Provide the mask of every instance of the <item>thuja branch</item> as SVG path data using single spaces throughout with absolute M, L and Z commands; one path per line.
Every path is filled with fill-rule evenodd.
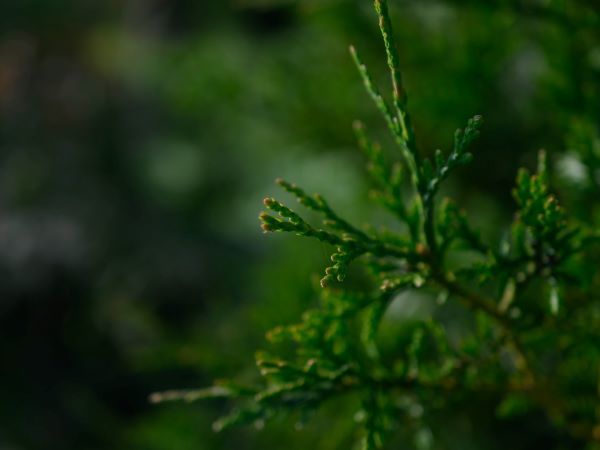
M 379 27 L 382 34 L 386 52 L 388 65 L 390 69 L 393 89 L 394 106 L 396 111 L 398 124 L 399 123 L 402 137 L 413 154 L 417 165 L 419 162 L 419 157 L 416 146 L 416 142 L 413 128 L 407 108 L 408 97 L 404 88 L 400 68 L 400 64 L 392 26 L 386 1 L 375 0 L 374 5 L 379 18 Z
M 262 213 L 260 219 L 264 231 L 286 231 L 318 239 L 337 247 L 331 258 L 334 264 L 326 269 L 326 274 L 321 283 L 325 288 L 331 280 L 344 281 L 349 264 L 362 255 L 384 258 L 396 258 L 407 263 L 399 275 L 393 274 L 397 266 L 392 265 L 390 275 L 380 272 L 383 279 L 382 288 L 387 293 L 402 289 L 419 279 L 417 287 L 428 281 L 451 294 L 471 309 L 484 313 L 496 322 L 517 354 L 518 364 L 526 374 L 527 384 L 532 383 L 535 377 L 520 339 L 513 330 L 511 320 L 498 307 L 496 302 L 464 288 L 444 268 L 444 256 L 440 249 L 447 250 L 450 241 L 458 237 L 480 250 L 484 247 L 469 228 L 464 217 L 457 217 L 460 226 L 442 236 L 442 243 L 437 242 L 435 198 L 441 184 L 455 168 L 469 162 L 473 157 L 468 151 L 470 144 L 477 138 L 482 121 L 479 115 L 469 120 L 465 128 L 455 132 L 453 147 L 447 158 L 437 149 L 433 163 L 419 156 L 414 133 L 407 108 L 407 98 L 399 68 L 399 58 L 394 40 L 388 9 L 384 1 L 374 0 L 392 79 L 393 109 L 389 106 L 373 82 L 366 67 L 359 58 L 355 49 L 351 46 L 351 52 L 367 91 L 382 114 L 401 152 L 411 177 L 414 195 L 412 206 L 403 204 L 400 170 L 390 173 L 379 146 L 370 142 L 361 123 L 355 126 L 359 145 L 369 160 L 369 170 L 382 193 L 383 203 L 405 222 L 410 230 L 409 245 L 398 248 L 368 234 L 341 218 L 320 195 L 309 196 L 296 185 L 278 179 L 278 184 L 297 197 L 300 204 L 325 216 L 323 223 L 330 231 L 311 226 L 295 212 L 272 198 L 265 199 L 265 206 L 280 217 Z M 367 354 L 378 354 L 370 342 Z M 371 318 L 369 322 L 372 330 L 376 330 L 378 324 Z M 373 317 L 381 319 L 382 312 Z M 358 311 L 351 308 L 345 311 Z
M 410 137 L 405 130 L 406 129 L 406 117 L 408 117 L 408 112 L 404 108 L 402 114 L 396 109 L 395 113 L 391 110 L 387 103 L 375 85 L 365 65 L 360 59 L 354 46 L 350 46 L 350 51 L 363 81 L 365 88 L 382 114 L 393 136 L 396 143 L 400 148 L 411 175 L 411 179 L 415 189 L 418 189 L 419 183 L 418 162 L 418 154 L 414 145 L 411 147 Z M 405 118 L 401 121 L 399 117 Z
M 362 255 L 369 254 L 381 257 L 392 257 L 415 261 L 419 256 L 407 248 L 402 248 L 382 241 L 367 234 L 340 217 L 320 195 L 309 196 L 297 186 L 280 179 L 276 182 L 286 190 L 295 195 L 300 203 L 308 208 L 324 215 L 323 224 L 333 231 L 314 227 L 292 210 L 273 198 L 265 198 L 264 205 L 270 210 L 277 213 L 279 217 L 262 212 L 259 217 L 262 229 L 266 232 L 292 232 L 301 236 L 311 237 L 335 246 L 336 250 L 331 256 L 331 260 L 334 264 L 328 267 L 321 283 L 324 288 L 331 280 L 343 281 L 346 276 L 349 264 Z
M 594 295 L 580 295 L 579 304 L 564 315 L 560 289 L 568 281 L 570 265 L 597 264 L 599 258 L 585 257 L 590 245 L 598 242 L 598 230 L 573 226 L 550 188 L 545 152 L 540 152 L 537 172 L 520 171 L 513 194 L 518 208 L 506 238 L 496 245 L 486 245 L 468 222 L 466 214 L 449 198 L 435 205 L 443 183 L 457 168 L 471 161 L 470 147 L 479 134 L 482 123 L 481 115 L 473 116 L 462 129 L 456 131 L 451 149 L 419 153 L 408 107 L 389 11 L 385 0 L 374 0 L 391 78 L 391 106 L 378 89 L 354 47 L 350 51 L 367 92 L 382 115 L 400 152 L 399 161 L 370 139 L 363 124 L 355 121 L 354 128 L 358 143 L 365 156 L 374 191 L 374 198 L 403 224 L 402 231 L 379 231 L 350 223 L 319 194 L 310 195 L 296 185 L 280 179 L 276 183 L 323 220 L 319 227 L 273 197 L 266 197 L 259 219 L 264 232 L 288 232 L 322 241 L 333 248 L 316 305 L 304 312 L 299 323 L 278 326 L 267 335 L 269 340 L 289 350 L 277 356 L 262 354 L 256 362 L 264 381 L 251 389 L 228 385 L 194 392 L 172 392 L 157 396 L 155 400 L 210 398 L 214 397 L 235 399 L 239 406 L 215 425 L 219 430 L 229 426 L 267 420 L 279 412 L 298 411 L 305 416 L 329 400 L 350 391 L 360 394 L 364 429 L 363 450 L 380 448 L 402 418 L 398 408 L 398 391 L 449 408 L 449 392 L 475 400 L 482 391 L 510 400 L 513 393 L 548 414 L 557 427 L 567 431 L 596 429 L 599 414 L 586 403 L 571 405 L 567 386 L 578 385 L 577 395 L 595 398 L 600 367 L 600 352 L 596 352 L 600 322 Z M 395 346 L 392 358 L 387 362 L 379 348 L 379 327 L 391 302 L 402 292 L 410 295 L 416 288 L 455 299 L 475 313 L 476 323 L 463 343 L 450 343 L 442 324 L 432 320 L 419 322 L 410 332 L 409 344 Z M 484 260 L 454 270 L 446 256 L 457 247 L 478 253 Z M 352 263 L 363 268 L 363 291 L 341 289 Z M 581 345 L 594 363 L 593 370 L 581 370 L 576 361 Z M 543 286 L 535 297 L 548 300 L 524 302 L 522 293 L 534 286 L 534 280 Z M 561 357 L 576 369 L 563 372 L 547 365 Z M 581 327 L 582 313 L 597 321 L 591 329 Z M 562 319 L 560 334 L 554 334 L 558 318 Z M 559 353 L 547 356 L 548 349 L 556 348 Z M 404 183 L 403 173 L 410 175 L 410 183 Z M 535 339 L 545 347 L 532 348 Z M 409 326 L 400 321 L 395 326 Z

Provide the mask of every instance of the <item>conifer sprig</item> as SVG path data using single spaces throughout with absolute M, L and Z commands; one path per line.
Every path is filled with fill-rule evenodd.
M 396 119 L 399 125 L 402 137 L 418 163 L 418 155 L 414 132 L 407 108 L 408 98 L 403 83 L 400 68 L 400 61 L 394 37 L 393 29 L 386 1 L 374 0 L 374 6 L 379 19 L 379 26 L 383 39 L 392 81 L 392 85 L 393 99 L 396 112 Z
M 408 114 L 406 109 L 399 110 L 397 104 L 395 114 L 391 109 L 375 85 L 365 65 L 360 59 L 354 46 L 350 46 L 350 52 L 361 76 L 365 87 L 375 104 L 382 114 L 397 144 L 401 150 L 405 161 L 410 171 L 412 182 L 416 188 L 419 184 L 417 161 L 418 158 L 414 142 L 409 141 L 412 134 L 409 134 L 406 127 Z M 402 122 L 399 117 L 403 117 Z
M 272 211 L 278 213 L 278 218 L 264 212 L 259 215 L 263 232 L 293 232 L 301 236 L 313 237 L 321 241 L 332 245 L 336 248 L 330 259 L 334 263 L 326 269 L 320 284 L 324 287 L 334 280 L 341 282 L 345 279 L 350 263 L 362 255 L 369 254 L 381 257 L 394 257 L 413 260 L 419 257 L 408 248 L 403 248 L 382 241 L 367 234 L 340 217 L 320 195 L 310 196 L 294 184 L 278 179 L 277 183 L 287 191 L 295 195 L 300 203 L 308 208 L 324 215 L 323 224 L 335 232 L 331 232 L 313 227 L 292 210 L 274 199 L 269 197 L 264 200 L 264 205 Z
M 537 173 L 520 170 L 513 194 L 518 207 L 507 239 L 496 246 L 486 244 L 454 201 L 445 198 L 436 211 L 436 197 L 444 180 L 458 167 L 471 161 L 470 146 L 480 133 L 482 116 L 476 115 L 454 134 L 454 145 L 446 158 L 441 150 L 434 151 L 433 163 L 419 154 L 410 116 L 387 1 L 374 0 L 392 82 L 392 108 L 380 93 L 353 46 L 350 50 L 366 89 L 385 120 L 401 154 L 412 185 L 406 194 L 401 163 L 388 161 L 378 143 L 371 142 L 362 123 L 355 121 L 354 128 L 358 143 L 365 156 L 376 199 L 406 225 L 408 234 L 368 232 L 342 218 L 321 195 L 310 195 L 296 185 L 280 179 L 276 183 L 297 198 L 300 204 L 323 217 L 323 228 L 315 227 L 286 205 L 268 196 L 263 202 L 268 211 L 259 215 L 264 232 L 289 232 L 316 239 L 332 246 L 331 265 L 325 269 L 318 305 L 304 312 L 299 323 L 274 328 L 268 335 L 269 341 L 289 343 L 292 350 L 280 355 L 260 354 L 256 361 L 264 383 L 250 389 L 224 385 L 197 391 L 173 391 L 153 396 L 153 401 L 198 399 L 215 397 L 237 399 L 237 408 L 214 424 L 217 430 L 244 423 L 260 423 L 280 412 L 297 411 L 301 422 L 325 402 L 352 392 L 362 398 L 357 415 L 365 430 L 360 444 L 364 450 L 382 448 L 407 415 L 399 400 L 428 409 L 443 408 L 450 412 L 464 399 L 477 399 L 480 393 L 494 396 L 501 416 L 515 414 L 515 403 L 544 411 L 556 428 L 591 441 L 598 434 L 600 414 L 597 386 L 600 375 L 600 322 L 592 331 L 582 324 L 582 313 L 598 318 L 598 297 L 581 295 L 576 306 L 560 292 L 564 284 L 574 277 L 572 269 L 598 260 L 585 255 L 586 248 L 599 240 L 597 230 L 573 226 L 551 190 L 545 152 L 540 152 Z M 462 304 L 472 313 L 476 325 L 460 343 L 450 341 L 441 322 L 424 319 L 413 328 L 410 337 L 396 346 L 390 362 L 384 359 L 380 346 L 379 328 L 390 305 L 399 294 L 417 290 Z M 370 280 L 362 292 L 339 289 L 351 264 L 360 262 Z M 465 267 L 452 267 L 446 259 L 459 242 L 461 250 L 477 251 L 481 259 Z M 547 305 L 542 305 L 529 294 L 536 280 L 546 285 Z M 576 354 L 586 350 L 591 370 L 581 371 Z M 567 334 L 557 333 L 557 317 Z M 595 399 L 592 408 L 581 396 Z M 588 146 L 585 155 L 590 160 L 595 158 Z M 554 365 L 556 359 L 572 370 Z

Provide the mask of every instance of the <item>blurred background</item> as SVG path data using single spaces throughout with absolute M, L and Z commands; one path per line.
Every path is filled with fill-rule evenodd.
M 263 236 L 256 220 L 265 194 L 281 196 L 272 182 L 278 175 L 326 196 L 339 212 L 357 222 L 394 223 L 369 203 L 362 158 L 354 144 L 351 122 L 360 117 L 395 156 L 379 115 L 366 94 L 346 49 L 354 43 L 384 92 L 389 84 L 383 50 L 370 1 L 346 0 L 203 0 L 2 0 L 0 12 L 0 450 L 135 449 L 155 450 L 283 448 L 349 448 L 355 434 L 350 412 L 323 414 L 300 433 L 285 418 L 260 430 L 242 429 L 214 435 L 210 423 L 228 406 L 221 403 L 149 405 L 147 396 L 156 390 L 205 386 L 220 377 L 254 377 L 253 352 L 263 346 L 264 334 L 274 325 L 294 321 L 314 297 L 313 277 L 324 268 L 328 248 L 288 236 Z M 475 113 L 484 115 L 485 124 L 473 164 L 455 177 L 448 187 L 489 239 L 497 238 L 514 211 L 509 189 L 520 165 L 533 167 L 537 148 L 546 147 L 557 169 L 557 183 L 564 197 L 587 190 L 568 140 L 581 123 L 600 123 L 600 5 L 582 0 L 390 0 L 418 144 L 427 152 L 451 147 L 453 132 Z M 523 438 L 523 427 L 506 428 L 501 441 L 490 442 L 488 428 L 473 430 L 468 422 L 454 421 L 448 442 L 460 435 L 461 448 L 493 448 Z M 570 208 L 583 220 L 596 213 L 585 204 Z M 422 436 L 405 448 L 421 448 L 432 440 Z

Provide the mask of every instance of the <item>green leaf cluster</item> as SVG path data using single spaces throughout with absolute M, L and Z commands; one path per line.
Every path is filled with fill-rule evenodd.
M 371 140 L 363 123 L 355 122 L 354 129 L 373 187 L 373 199 L 398 218 L 403 232 L 382 231 L 349 223 L 320 194 L 310 195 L 294 184 L 280 179 L 276 184 L 294 196 L 302 206 L 323 218 L 321 224 L 313 225 L 294 210 L 270 196 L 263 201 L 267 211 L 260 214 L 262 231 L 291 233 L 320 241 L 331 247 L 330 265 L 324 268 L 318 305 L 304 313 L 299 323 L 277 327 L 268 334 L 273 350 L 258 354 L 256 362 L 263 380 L 252 388 L 215 387 L 206 391 L 157 394 L 155 400 L 225 397 L 237 400 L 234 412 L 215 423 L 216 430 L 244 423 L 260 424 L 278 414 L 296 413 L 301 423 L 325 403 L 342 396 L 357 398 L 355 418 L 364 430 L 360 442 L 364 450 L 380 448 L 406 430 L 422 440 L 430 416 L 441 410 L 449 412 L 483 396 L 493 397 L 499 419 L 540 411 L 558 432 L 591 446 L 600 439 L 600 304 L 598 297 L 599 277 L 579 278 L 586 265 L 599 263 L 594 252 L 598 231 L 570 219 L 551 189 L 546 152 L 540 152 L 536 174 L 520 170 L 513 193 L 516 204 L 514 220 L 499 243 L 487 244 L 470 224 L 466 213 L 451 199 L 437 199 L 445 180 L 473 158 L 471 150 L 484 121 L 477 115 L 468 120 L 464 128 L 456 131 L 450 152 L 435 149 L 432 156 L 418 147 L 410 116 L 387 4 L 384 0 L 374 0 L 391 79 L 391 101 L 382 95 L 354 47 L 349 48 L 367 92 L 384 118 L 400 156 L 390 161 L 380 144 Z M 444 302 L 460 305 L 472 316 L 473 324 L 461 339 L 450 339 L 447 329 L 451 324 L 431 318 L 413 323 L 391 344 L 383 340 L 381 329 L 391 305 L 400 296 L 418 291 Z M 342 285 L 354 264 L 369 278 L 362 289 Z M 597 157 L 597 146 L 580 145 L 587 162 Z M 458 266 L 449 261 L 468 251 L 478 256 Z

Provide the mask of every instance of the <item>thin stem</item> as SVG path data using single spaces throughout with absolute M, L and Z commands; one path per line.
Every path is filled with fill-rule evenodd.
M 448 292 L 455 295 L 464 301 L 467 305 L 473 309 L 482 311 L 493 318 L 499 323 L 506 327 L 508 324 L 508 318 L 500 312 L 493 302 L 471 291 L 467 290 L 457 283 L 448 279 L 445 275 L 438 273 L 435 277 L 435 281 L 441 286 L 448 290 Z
M 432 259 L 437 261 L 439 256 L 437 241 L 435 234 L 435 207 L 433 198 L 423 199 L 423 196 L 420 197 L 423 203 L 424 213 L 424 220 L 423 224 L 425 237 Z
M 457 283 L 448 279 L 445 275 L 437 273 L 436 281 L 450 292 L 458 297 L 472 309 L 482 311 L 494 319 L 501 327 L 510 344 L 512 345 L 518 356 L 518 364 L 526 374 L 528 384 L 535 384 L 536 377 L 524 347 L 520 339 L 515 333 L 508 318 L 495 306 L 495 303 L 471 291 L 467 290 Z

